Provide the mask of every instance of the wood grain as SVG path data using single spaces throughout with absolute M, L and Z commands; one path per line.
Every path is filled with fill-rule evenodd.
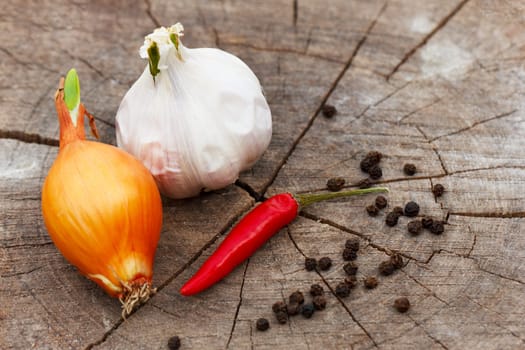
M 4 3 L 0 20 L 0 200 L 0 349 L 166 349 L 169 337 L 179 335 L 184 349 L 374 349 L 521 349 L 525 342 L 524 262 L 525 194 L 525 6 L 518 0 L 375 1 L 317 0 L 225 1 L 43 1 L 30 3 L 11 0 Z M 240 175 L 241 185 L 182 201 L 163 199 L 165 220 L 155 262 L 154 283 L 160 291 L 126 320 L 120 320 L 120 305 L 69 265 L 52 244 L 41 219 L 40 187 L 57 153 L 58 127 L 52 99 L 59 77 L 74 65 L 80 75 L 84 105 L 96 116 L 102 142 L 115 144 L 114 117 L 122 97 L 146 65 L 137 55 L 144 36 L 159 25 L 171 25 L 179 20 L 185 25 L 184 43 L 190 47 L 218 47 L 242 58 L 259 77 L 272 111 L 274 131 L 270 147 L 254 168 Z M 389 187 L 388 207 L 373 218 L 363 208 L 374 200 L 374 196 L 331 201 L 305 208 L 296 220 L 273 237 L 258 252 L 217 285 L 196 296 L 185 299 L 177 291 L 222 240 L 228 229 L 256 203 L 250 194 L 267 195 L 283 192 L 324 191 L 327 179 L 340 175 L 351 189 L 367 175 L 359 169 L 359 162 L 370 150 L 381 150 L 383 177 L 377 182 Z M 308 319 L 296 315 L 285 325 L 277 324 L 270 306 L 298 289 L 306 293 L 313 282 L 324 286 L 328 307 Z M 394 228 L 384 224 L 387 212 L 412 200 L 419 202 L 422 214 L 445 221 L 445 232 L 438 237 L 427 231 L 412 237 L 405 228 L 411 219 L 402 217 Z M 344 279 L 342 248 L 347 238 L 359 238 L 358 285 L 346 299 L 335 296 L 335 286 Z M 379 276 L 378 264 L 398 252 L 406 264 L 391 276 Z M 329 271 L 306 272 L 303 258 L 329 256 L 334 264 Z M 392 308 L 394 298 L 407 296 L 413 306 L 403 315 Z M 368 291 L 361 283 L 365 276 L 378 276 L 378 288 Z M 325 118 L 320 109 L 325 102 L 336 106 L 338 113 L 332 118 Z M 271 320 L 268 332 L 256 331 L 255 320 L 261 316 Z M 418 172 L 411 178 L 403 173 L 404 163 L 415 163 Z M 439 182 L 447 188 L 444 195 L 436 199 L 430 189 Z

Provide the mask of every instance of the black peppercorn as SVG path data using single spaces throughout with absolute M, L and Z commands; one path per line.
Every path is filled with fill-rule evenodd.
M 305 268 L 307 271 L 311 271 L 315 270 L 317 266 L 317 262 L 315 258 L 305 258 Z
M 313 304 L 312 303 L 308 303 L 303 305 L 301 313 L 306 318 L 311 318 L 315 311 L 315 308 Z
M 357 252 L 354 250 L 347 248 L 345 248 L 342 254 L 343 260 L 348 261 L 355 260 L 357 257 Z
M 351 289 L 355 287 L 357 283 L 357 277 L 354 275 L 349 275 L 351 276 L 346 276 L 344 280 L 344 283 Z
M 404 215 L 408 217 L 414 217 L 418 215 L 420 209 L 419 205 L 415 202 L 413 201 L 409 201 L 405 206 L 404 211 Z
M 407 231 L 413 235 L 417 235 L 421 232 L 422 228 L 422 222 L 419 220 L 416 220 L 412 221 L 407 224 Z
M 432 187 L 432 191 L 435 197 L 441 197 L 443 194 L 445 190 L 444 186 L 441 184 L 437 184 Z
M 335 294 L 339 297 L 343 298 L 348 297 L 348 296 L 350 293 L 350 288 L 347 283 L 342 282 L 337 285 L 335 289 Z
M 324 104 L 322 108 L 322 112 L 323 116 L 327 118 L 332 118 L 337 112 L 337 108 L 336 110 L 335 106 L 328 104 Z
M 372 163 L 373 164 L 378 164 L 382 158 L 383 156 L 383 154 L 381 152 L 377 151 L 372 151 L 368 152 L 365 158 L 369 159 Z
M 270 326 L 269 321 L 265 318 L 259 318 L 256 322 L 256 329 L 260 331 L 264 331 L 268 330 Z
M 318 265 L 320 270 L 324 271 L 328 270 L 331 266 L 332 264 L 332 260 L 328 257 L 321 257 L 323 258 L 319 259 Z
M 382 157 L 382 153 L 375 151 L 371 151 L 362 159 L 360 163 L 360 167 L 363 172 L 370 173 L 370 170 L 379 163 Z
M 433 221 L 433 223 L 431 227 L 430 228 L 430 232 L 436 235 L 439 235 L 443 233 L 444 231 L 444 225 L 442 221 Z
M 433 219 L 429 217 L 423 217 L 421 221 L 423 228 L 431 229 L 430 228 L 432 227 L 433 223 Z
M 403 267 L 403 259 L 401 255 L 399 254 L 395 254 L 390 257 L 390 261 L 394 267 L 394 268 L 399 269 Z
M 384 196 L 380 195 L 381 196 L 377 196 L 375 200 L 375 206 L 380 209 L 384 209 L 387 205 L 387 200 Z
M 377 287 L 378 283 L 377 279 L 376 278 L 372 276 L 368 276 L 363 280 L 364 284 L 364 286 L 368 289 L 373 289 Z
M 374 165 L 377 164 L 372 160 L 366 157 L 360 161 L 360 169 L 364 172 L 368 173 L 369 169 Z
M 289 303 L 291 304 L 295 303 L 299 304 L 303 304 L 304 302 L 304 296 L 302 292 L 300 291 L 294 291 L 289 297 Z
M 369 170 L 368 172 L 370 176 L 370 178 L 376 180 L 382 177 L 382 171 L 381 167 L 378 166 L 380 165 L 373 165 Z
M 345 243 L 345 248 L 355 251 L 359 251 L 360 244 L 358 238 L 351 238 L 353 239 L 348 239 Z
M 373 203 L 372 205 L 368 205 L 366 208 L 368 215 L 374 217 L 378 215 L 379 211 L 379 210 Z
M 327 304 L 326 300 L 324 296 L 315 296 L 312 301 L 313 305 L 316 310 L 322 310 L 326 308 L 326 304 Z
M 415 174 L 416 172 L 416 166 L 414 164 L 408 163 L 404 165 L 403 170 L 405 174 L 411 176 Z
M 294 316 L 299 314 L 301 310 L 301 305 L 297 303 L 291 303 L 287 305 L 287 314 L 290 316 Z
M 388 260 L 380 263 L 378 269 L 381 275 L 387 276 L 392 274 L 394 272 L 395 268 L 391 261 L 389 260 Z
M 393 208 L 392 212 L 396 213 L 400 216 L 403 216 L 404 214 L 404 209 L 402 207 L 398 206 L 397 206 Z
M 280 324 L 285 324 L 288 320 L 288 313 L 285 311 L 280 311 L 276 313 L 275 312 L 275 317 Z
M 312 284 L 310 288 L 310 295 L 315 296 L 319 296 L 324 294 L 324 290 L 322 286 L 318 284 Z
M 397 225 L 399 218 L 399 214 L 393 211 L 389 213 L 388 213 L 385 220 L 386 224 L 387 225 L 391 227 Z
M 402 297 L 397 299 L 394 301 L 394 306 L 398 312 L 403 313 L 407 312 L 408 311 L 410 307 L 410 303 L 408 299 L 406 297 Z
M 371 187 L 372 183 L 368 178 L 367 178 L 358 182 L 357 185 L 360 189 L 363 189 Z
M 178 336 L 174 336 L 170 338 L 169 337 L 168 344 L 168 348 L 171 350 L 176 350 L 180 348 L 181 344 L 180 338 Z
M 279 302 L 275 302 L 272 306 L 272 309 L 274 313 L 282 312 L 286 312 L 286 308 L 287 310 L 286 304 L 282 301 L 277 301 Z
M 283 324 L 287 323 L 288 317 L 287 311 L 278 311 L 275 315 L 278 322 L 278 323 Z
M 356 275 L 358 268 L 358 266 L 353 262 L 349 262 L 343 266 L 343 269 L 347 275 Z
M 340 177 L 336 177 L 328 180 L 326 185 L 328 189 L 329 190 L 334 192 L 338 191 L 342 189 L 345 183 L 345 179 L 344 179 Z

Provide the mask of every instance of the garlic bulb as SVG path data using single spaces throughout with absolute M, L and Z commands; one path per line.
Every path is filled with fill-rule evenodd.
M 182 198 L 198 195 L 202 190 L 220 189 L 234 182 L 242 171 L 249 169 L 260 157 L 269 145 L 272 131 L 271 113 L 257 78 L 247 65 L 238 58 L 219 49 L 209 48 L 190 49 L 185 47 L 180 40 L 183 35 L 183 26 L 178 23 L 169 28 L 160 27 L 147 36 L 140 50 L 141 57 L 149 60 L 149 65 L 123 98 L 116 117 L 117 144 L 143 162 L 153 175 L 161 192 L 169 197 Z

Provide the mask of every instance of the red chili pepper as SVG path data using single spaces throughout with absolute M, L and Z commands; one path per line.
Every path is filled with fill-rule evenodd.
M 300 208 L 316 202 L 329 199 L 370 193 L 387 192 L 387 188 L 375 187 L 376 188 L 361 189 L 349 191 L 315 194 L 305 194 L 293 195 L 289 193 L 276 194 L 257 206 L 241 219 L 215 251 L 205 262 L 193 277 L 184 284 L 180 291 L 182 295 L 189 296 L 200 292 L 208 288 L 226 276 L 236 267 L 248 258 L 271 237 L 296 218 Z

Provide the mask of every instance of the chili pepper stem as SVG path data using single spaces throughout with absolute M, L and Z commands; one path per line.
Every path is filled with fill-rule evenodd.
M 319 193 L 297 194 L 293 195 L 296 200 L 301 208 L 305 207 L 314 203 L 331 199 L 347 197 L 367 194 L 374 193 L 380 193 L 389 192 L 388 188 L 384 187 L 372 187 L 372 188 L 349 190 L 349 191 L 332 192 L 326 193 Z

